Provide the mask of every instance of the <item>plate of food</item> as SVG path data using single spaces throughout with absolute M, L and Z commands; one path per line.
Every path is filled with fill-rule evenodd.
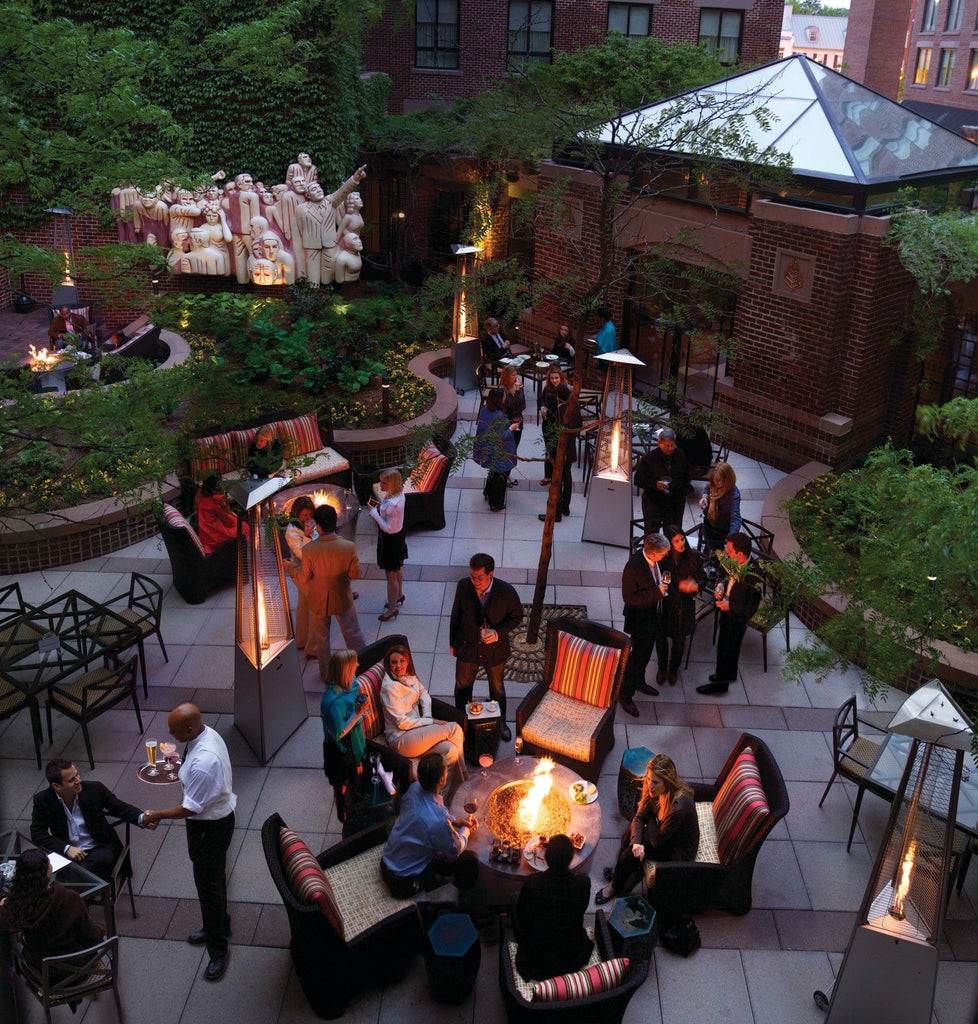
M 575 850 L 581 850 L 585 844 L 586 838 L 584 834 L 573 830 L 569 835 L 569 837 Z
M 529 866 L 539 871 L 546 870 L 547 866 L 546 859 L 546 849 L 549 840 L 547 836 L 541 835 L 533 836 L 525 845 L 523 851 L 524 857 Z
M 471 702 L 469 705 L 469 712 L 473 715 L 478 715 L 482 713 L 484 707 L 482 703 L 476 702 Z
M 544 355 L 544 359 L 548 361 L 554 361 L 558 360 L 559 356 L 555 354 L 551 353 Z
M 597 799 L 597 788 L 595 784 L 586 780 L 580 779 L 570 785 L 568 792 L 569 797 L 575 804 L 586 805 L 592 803 Z
M 535 363 L 536 368 L 544 369 L 548 368 L 549 364 L 543 361 L 539 361 Z

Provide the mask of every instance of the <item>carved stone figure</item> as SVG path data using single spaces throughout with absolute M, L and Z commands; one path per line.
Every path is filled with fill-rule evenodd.
M 296 226 L 305 259 L 305 275 L 315 288 L 324 283 L 331 283 L 333 279 L 339 215 L 336 207 L 349 195 L 366 175 L 365 166 L 361 166 L 336 192 L 327 197 L 318 182 L 312 182 L 306 188 L 306 202 L 296 212 Z
M 248 261 L 250 250 L 250 223 L 252 218 L 261 215 L 259 195 L 254 191 L 253 179 L 250 174 L 242 173 L 235 176 L 233 190 L 226 188 L 226 195 L 222 203 L 227 215 L 227 223 L 232 235 L 232 253 L 235 275 L 239 283 L 247 283 L 249 279 Z
M 159 238 L 168 238 L 169 207 L 153 192 L 140 194 L 138 203 L 133 209 L 133 217 L 132 221 L 137 240 L 153 244 L 159 244 Z M 150 236 L 155 236 L 151 243 Z
M 312 182 L 318 181 L 318 171 L 307 152 L 298 153 L 297 162 L 289 165 L 286 176 L 286 184 L 290 187 L 294 187 L 295 180 L 300 180 L 307 185 Z
M 358 280 L 362 267 L 362 261 L 360 253 L 363 247 L 360 237 L 352 231 L 346 231 L 341 237 L 338 245 L 334 265 L 334 280 L 337 285 Z
M 191 251 L 183 256 L 181 260 L 181 273 L 200 274 L 215 276 L 219 276 L 227 274 L 224 254 L 209 246 L 210 235 L 207 228 L 202 227 L 191 230 Z

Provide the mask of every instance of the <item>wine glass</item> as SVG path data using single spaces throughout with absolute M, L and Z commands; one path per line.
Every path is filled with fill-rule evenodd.
M 488 770 L 494 762 L 494 756 L 488 753 L 484 753 L 479 756 L 480 773 L 483 779 L 488 779 Z
M 671 571 L 662 571 L 661 574 L 662 583 L 667 587 L 671 584 L 672 576 Z
M 165 777 L 170 781 L 176 781 L 178 777 L 174 761 L 176 756 L 176 744 L 169 742 L 159 742 L 159 750 L 166 762 L 166 768 Z
M 371 783 L 374 787 L 379 786 L 381 781 L 378 768 L 380 757 L 379 759 L 379 754 L 371 754 Z
M 518 734 L 514 741 L 514 751 L 515 755 L 514 762 L 517 765 L 521 765 L 522 762 L 523 738 Z
M 158 777 L 160 773 L 156 767 L 157 751 L 158 744 L 156 738 L 146 739 L 145 744 L 148 766 L 145 774 L 150 777 Z
M 714 588 L 714 596 L 716 601 L 722 601 L 724 596 L 725 584 L 722 580 L 718 579 Z

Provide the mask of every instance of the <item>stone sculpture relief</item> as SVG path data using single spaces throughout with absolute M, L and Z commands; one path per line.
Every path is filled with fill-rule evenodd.
M 235 277 L 238 282 L 266 286 L 286 286 L 303 276 L 315 287 L 357 281 L 362 268 L 363 199 L 355 189 L 367 174 L 364 165 L 329 196 L 318 181 L 318 171 L 309 154 L 302 152 L 286 170 L 286 181 L 269 187 L 244 171 L 229 179 L 221 170 L 193 190 L 166 182 L 146 194 L 124 184 L 113 190 L 110 204 L 118 219 L 119 240 L 168 247 L 167 262 L 171 273 Z

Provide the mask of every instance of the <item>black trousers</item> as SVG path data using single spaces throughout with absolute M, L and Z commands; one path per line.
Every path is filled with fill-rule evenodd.
M 509 471 L 501 472 L 490 470 L 488 474 L 484 488 L 484 496 L 488 500 L 490 507 L 497 510 L 505 507 L 507 487 L 509 478 Z
M 660 634 L 656 638 L 655 644 L 656 648 L 658 668 L 663 671 L 670 671 L 675 672 L 679 670 L 685 650 L 687 637 L 670 637 L 664 634 Z M 670 654 L 670 642 L 672 646 L 671 657 Z
M 465 850 L 454 861 L 433 860 L 421 874 L 416 876 L 396 875 L 381 859 L 381 873 L 386 885 L 393 896 L 400 899 L 407 899 L 422 890 L 427 892 L 438 888 L 450 879 L 458 889 L 463 890 L 473 888 L 478 880 L 479 868 L 478 858 L 474 852 Z
M 86 851 L 86 857 L 79 864 L 86 869 L 94 873 L 104 880 L 109 879 L 117 858 L 117 852 L 110 847 L 104 846 L 96 846 Z
M 455 705 L 458 710 L 464 710 L 467 704 L 472 700 L 475 682 L 479 667 L 478 663 L 471 663 L 457 660 L 455 676 Z M 485 667 L 487 676 L 490 699 L 496 700 L 499 704 L 502 724 L 506 721 L 507 704 L 504 682 L 505 661 L 495 665 Z
M 199 899 L 207 949 L 212 959 L 226 956 L 231 925 L 227 907 L 226 855 L 232 839 L 235 819 L 233 812 L 223 818 L 215 820 L 186 819 L 188 852 L 193 868 L 193 876 Z
M 627 661 L 622 683 L 619 699 L 629 699 L 633 698 L 638 685 L 645 682 L 646 671 L 655 645 L 656 637 L 655 628 L 644 623 L 631 631 L 629 635 L 632 643 L 632 649 Z
M 747 629 L 748 621 L 740 617 L 735 617 L 728 613 L 721 613 L 717 646 L 716 674 L 720 682 L 733 682 L 737 680 L 738 664 L 742 643 Z

